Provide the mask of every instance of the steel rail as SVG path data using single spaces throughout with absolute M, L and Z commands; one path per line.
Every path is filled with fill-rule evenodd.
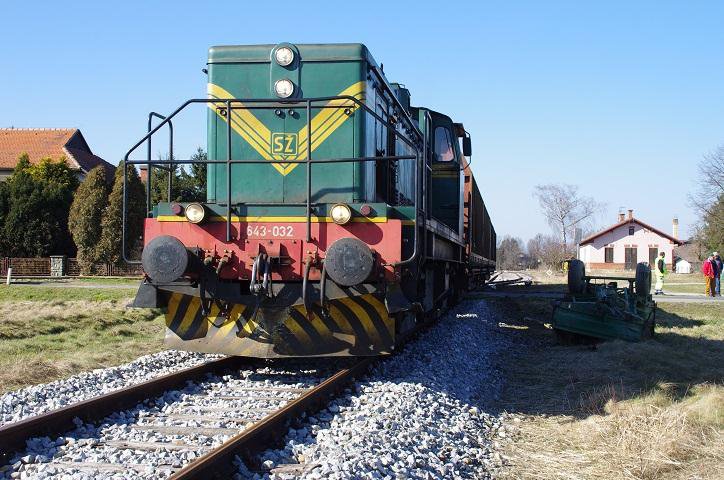
M 117 411 L 130 408 L 142 401 L 183 385 L 188 381 L 200 378 L 207 374 L 238 366 L 253 360 L 241 357 L 226 357 L 155 378 L 135 385 L 117 390 L 58 409 L 4 425 L 0 429 L 0 460 L 7 460 L 12 453 L 23 449 L 28 439 L 40 436 L 57 435 L 75 429 L 74 419 L 78 418 L 86 422 L 98 421 Z
M 252 465 L 254 464 L 254 456 L 277 445 L 288 431 L 289 423 L 304 412 L 311 414 L 322 408 L 328 400 L 338 393 L 348 384 L 365 373 L 370 365 L 381 357 L 365 357 L 350 367 L 340 371 L 277 411 L 266 417 L 210 452 L 198 458 L 172 475 L 169 480 L 192 480 L 225 479 L 230 478 L 237 472 L 234 462 L 237 456 Z M 411 330 L 401 335 L 396 342 L 396 346 L 404 345 L 436 322 L 437 318 L 435 314 L 427 316 Z
M 234 460 L 238 456 L 246 461 L 253 460 L 253 456 L 273 446 L 288 432 L 288 423 L 303 413 L 313 413 L 322 408 L 330 398 L 337 394 L 350 382 L 364 373 L 375 358 L 366 358 L 359 361 L 351 367 L 341 370 L 304 394 L 232 438 L 219 447 L 195 460 L 171 476 L 169 480 L 187 480 L 196 479 L 205 480 L 217 478 L 222 479 L 231 478 L 236 471 Z

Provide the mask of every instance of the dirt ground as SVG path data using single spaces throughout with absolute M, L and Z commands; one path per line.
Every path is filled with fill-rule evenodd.
M 639 343 L 615 341 L 589 345 L 560 346 L 550 326 L 552 308 L 550 300 L 530 297 L 512 298 L 491 298 L 487 299 L 503 320 L 498 325 L 518 346 L 506 364 L 508 382 L 499 407 L 512 415 L 514 427 L 499 440 L 507 466 L 501 478 L 531 479 L 724 479 L 724 310 L 724 303 L 668 303 L 659 305 L 656 334 L 654 339 Z

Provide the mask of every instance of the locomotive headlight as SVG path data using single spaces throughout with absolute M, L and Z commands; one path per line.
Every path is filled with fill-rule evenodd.
M 345 204 L 336 204 L 331 208 L 330 212 L 330 216 L 333 222 L 337 224 L 342 225 L 346 224 L 350 221 L 352 217 L 352 213 L 350 208 Z
M 276 81 L 274 85 L 274 89 L 277 96 L 281 98 L 287 98 L 291 96 L 294 92 L 294 85 L 291 80 L 287 79 L 282 79 Z
M 291 64 L 294 60 L 294 53 L 291 48 L 285 47 L 281 47 L 276 50 L 274 54 L 276 62 L 281 66 L 287 66 Z
M 202 204 L 196 203 L 190 203 L 185 209 L 185 215 L 187 219 L 190 223 L 197 224 L 201 223 L 205 219 L 206 211 Z

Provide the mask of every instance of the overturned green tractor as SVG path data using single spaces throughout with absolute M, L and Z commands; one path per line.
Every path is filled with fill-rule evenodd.
M 619 339 L 636 342 L 654 336 L 656 305 L 650 293 L 651 283 L 651 275 L 649 266 L 646 262 L 638 263 L 635 278 L 611 276 L 585 276 L 585 264 L 579 260 L 571 260 L 569 264 L 568 277 L 568 294 L 560 301 L 555 302 L 553 314 L 553 327 L 559 339 L 568 342 L 579 339 L 601 339 L 606 340 Z

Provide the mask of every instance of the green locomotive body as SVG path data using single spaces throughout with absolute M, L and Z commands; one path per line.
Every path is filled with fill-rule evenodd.
M 211 47 L 208 60 L 208 98 L 186 102 L 133 147 L 125 159 L 130 164 L 147 164 L 149 168 L 166 168 L 185 161 L 129 160 L 128 156 L 192 103 L 206 103 L 208 110 L 207 202 L 189 203 L 170 198 L 153 206 L 145 223 L 143 261 L 146 276 L 135 301 L 136 306 L 166 308 L 167 344 L 182 349 L 261 357 L 390 354 L 401 336 L 417 322 L 455 301 L 470 282 L 484 281 L 495 266 L 495 234 L 463 154 L 469 154 L 470 140 L 462 125 L 439 113 L 410 105 L 410 93 L 402 85 L 389 83 L 364 44 L 280 45 Z

